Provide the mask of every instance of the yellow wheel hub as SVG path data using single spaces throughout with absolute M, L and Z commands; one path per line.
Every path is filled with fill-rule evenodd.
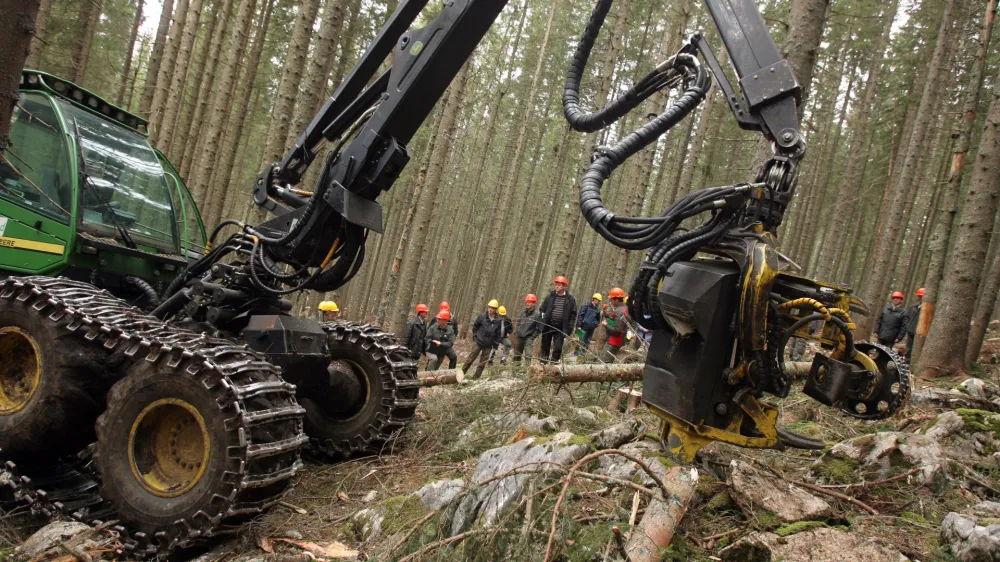
M 177 497 L 189 491 L 199 482 L 207 467 L 210 455 L 210 439 L 204 420 L 196 408 L 183 400 L 168 398 L 152 402 L 133 421 L 129 436 L 128 455 L 133 475 L 146 490 L 159 497 Z
M 43 361 L 37 342 L 25 331 L 17 327 L 1 327 L 0 332 L 0 415 L 11 415 L 23 409 L 35 393 L 40 383 Z

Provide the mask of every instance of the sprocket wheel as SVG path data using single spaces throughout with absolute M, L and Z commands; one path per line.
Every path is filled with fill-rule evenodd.
M 855 418 L 867 420 L 877 420 L 889 418 L 902 408 L 908 400 L 912 386 L 908 366 L 902 358 L 888 347 L 874 343 L 859 342 L 854 345 L 856 350 L 871 357 L 881 373 L 881 383 L 867 400 L 846 399 L 841 407 L 842 411 Z M 860 362 L 852 361 L 853 365 L 860 366 Z
M 409 350 L 400 344 L 393 335 L 369 324 L 328 322 L 322 324 L 327 340 L 332 370 L 348 371 L 348 392 L 344 393 L 344 385 L 316 384 L 317 380 L 328 381 L 329 377 L 314 377 L 308 373 L 293 381 L 298 385 L 298 401 L 306 408 L 305 429 L 313 447 L 327 456 L 343 459 L 360 454 L 381 452 L 389 446 L 413 417 L 418 403 L 419 389 L 416 364 L 410 357 Z

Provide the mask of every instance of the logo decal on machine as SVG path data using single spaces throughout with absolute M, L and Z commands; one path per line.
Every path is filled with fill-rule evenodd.
M 64 245 L 48 243 L 22 239 L 5 237 L 0 236 L 0 248 L 13 248 L 61 255 L 64 250 Z M 4 228 L 7 225 L 3 224 Z

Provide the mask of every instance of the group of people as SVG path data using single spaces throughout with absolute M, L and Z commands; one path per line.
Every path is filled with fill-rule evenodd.
M 614 287 L 609 294 L 609 303 L 602 306 L 602 295 L 594 294 L 591 301 L 578 308 L 576 298 L 568 292 L 569 280 L 561 275 L 554 279 L 554 287 L 539 306 L 537 295 L 530 293 L 525 296 L 523 309 L 514 322 L 507 314 L 507 310 L 495 299 L 489 300 L 485 310 L 474 321 L 471 332 L 473 346 L 463 365 L 463 370 L 468 371 L 475 365 L 474 378 L 479 378 L 486 366 L 492 363 L 499 353 L 500 364 L 506 364 L 513 348 L 513 362 L 520 363 L 524 358 L 530 363 L 537 343 L 540 339 L 540 361 L 557 362 L 561 359 L 566 337 L 574 332 L 579 336 L 583 349 L 587 348 L 596 329 L 602 326 L 608 336 L 602 351 L 603 359 L 613 361 L 625 343 L 630 324 L 625 304 L 626 296 L 622 288 Z M 402 338 L 415 360 L 425 355 L 428 359 L 427 370 L 437 370 L 446 356 L 449 360 L 449 368 L 456 368 L 457 356 L 454 347 L 458 332 L 458 324 L 447 302 L 441 302 L 433 323 L 428 325 L 429 307 L 422 303 L 416 306 L 415 315 L 406 325 Z
M 910 362 L 915 335 L 919 320 L 925 288 L 921 287 L 914 292 L 917 299 L 916 303 L 907 309 L 903 304 L 905 297 L 901 291 L 893 291 L 890 296 L 891 302 L 881 312 L 874 325 L 874 332 L 872 339 L 882 345 L 892 348 L 905 339 L 905 350 L 906 362 Z

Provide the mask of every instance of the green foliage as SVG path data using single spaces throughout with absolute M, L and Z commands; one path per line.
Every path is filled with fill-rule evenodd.
M 828 524 L 824 521 L 799 521 L 783 525 L 772 531 L 779 536 L 784 537 L 810 530 L 823 527 L 828 527 Z

